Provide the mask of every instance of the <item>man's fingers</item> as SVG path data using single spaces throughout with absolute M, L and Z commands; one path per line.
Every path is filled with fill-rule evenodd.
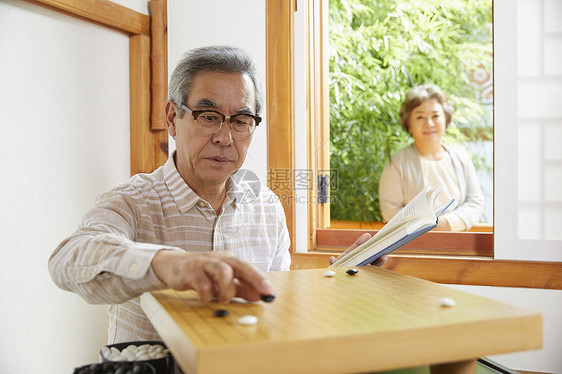
M 270 282 L 266 280 L 267 285 L 266 290 L 260 291 L 253 285 L 247 282 L 236 279 L 236 296 L 237 296 L 249 301 L 258 301 L 261 299 L 261 295 L 270 295 L 274 294 L 273 289 Z
M 210 278 L 214 284 L 214 295 L 218 297 L 218 301 L 222 303 L 227 303 L 236 295 L 236 288 L 234 284 L 233 269 L 229 265 L 224 262 L 214 260 L 216 261 L 209 261 L 204 268 L 205 272 Z
M 236 288 L 238 293 L 243 291 L 244 295 L 238 294 L 236 295 L 246 299 L 254 301 L 259 298 L 259 294 L 268 295 L 273 294 L 273 286 L 264 273 L 263 273 L 250 264 L 242 261 L 236 258 L 230 258 L 224 260 L 231 265 L 234 272 L 234 277 L 238 279 L 240 286 Z M 246 298 L 250 296 L 250 299 Z
M 236 296 L 242 297 L 248 300 L 255 301 L 259 300 L 260 294 L 269 295 L 273 293 L 273 287 L 264 274 L 249 263 L 240 260 L 230 253 L 226 252 L 217 252 L 205 254 L 197 254 L 183 253 L 178 251 L 162 250 L 157 253 L 153 259 L 152 266 L 155 273 L 168 287 L 178 290 L 193 289 L 198 292 L 200 300 L 207 302 L 217 297 L 219 302 L 226 303 Z
M 207 274 L 203 271 L 198 271 L 192 274 L 192 278 L 189 284 L 188 288 L 191 288 L 197 291 L 200 300 L 204 302 L 208 302 L 212 300 L 213 296 L 213 284 L 211 280 Z
M 249 301 L 259 301 L 260 297 L 258 292 L 256 292 L 255 288 L 243 282 L 236 280 L 236 296 L 237 296 Z

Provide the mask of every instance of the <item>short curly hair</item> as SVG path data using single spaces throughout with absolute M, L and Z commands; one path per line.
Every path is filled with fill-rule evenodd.
M 427 84 L 414 87 L 409 90 L 403 103 L 400 112 L 401 126 L 409 132 L 409 119 L 414 109 L 420 105 L 426 100 L 431 99 L 435 99 L 442 105 L 446 119 L 446 127 L 448 127 L 451 122 L 454 109 L 452 103 L 450 103 L 448 98 L 437 85 L 431 84 Z

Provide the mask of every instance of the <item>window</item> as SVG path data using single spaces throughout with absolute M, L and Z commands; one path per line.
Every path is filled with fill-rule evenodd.
M 330 133 L 328 126 L 330 116 L 329 108 L 338 106 L 329 102 L 328 83 L 328 31 L 326 26 L 328 17 L 328 0 L 312 0 L 307 3 L 308 7 L 308 54 L 309 58 L 308 73 L 308 95 L 312 97 L 313 109 L 309 111 L 308 122 L 317 126 L 310 126 L 309 149 L 308 157 L 316 156 L 314 160 L 309 160 L 310 168 L 320 175 L 322 170 L 329 170 L 332 165 L 332 175 L 339 179 L 332 182 L 332 188 L 342 182 L 346 186 L 352 184 L 353 180 L 345 180 L 345 176 L 338 175 L 338 167 L 334 172 L 334 161 L 330 162 Z M 309 203 L 308 215 L 309 219 L 308 225 L 310 236 L 309 249 L 332 251 L 337 248 L 343 249 L 352 244 L 360 232 L 376 230 L 383 225 L 379 222 L 357 222 L 357 217 L 346 217 L 340 212 L 336 212 L 337 216 L 344 217 L 344 221 L 331 221 L 330 216 L 330 208 L 328 204 L 319 204 Z M 432 232 L 413 242 L 404 249 L 409 254 L 443 254 L 493 256 L 493 236 L 490 225 L 484 225 L 486 232 L 454 233 Z M 378 196 L 372 201 L 345 202 L 341 206 L 356 206 L 363 211 L 365 206 L 378 205 Z M 481 81 L 482 93 L 486 95 L 487 81 L 477 74 L 472 84 L 477 85 L 477 81 Z M 387 89 L 382 90 L 391 95 L 386 97 L 379 96 L 380 100 L 400 101 L 403 97 L 391 97 L 394 93 Z M 470 126 L 455 129 L 457 136 L 462 139 L 467 133 Z M 361 69 L 361 61 L 345 61 L 349 67 L 357 62 L 356 70 Z M 435 74 L 435 78 L 443 75 L 442 71 L 433 72 L 429 71 L 428 75 Z M 367 112 L 378 109 L 366 104 Z M 354 191 L 352 195 L 365 196 L 365 193 Z M 356 46 L 359 49 L 369 41 L 364 41 Z M 376 184 L 362 179 L 361 184 Z M 343 104 L 348 105 L 351 100 L 348 96 Z M 314 180 L 315 186 L 313 192 L 317 190 L 318 181 Z M 353 179 L 361 173 L 353 172 Z M 488 1 L 489 8 L 485 11 L 491 12 L 491 5 Z M 396 121 L 395 116 L 386 121 Z M 340 113 L 346 109 L 336 108 Z M 367 12 L 372 12 L 372 9 L 362 9 Z M 376 154 L 375 158 L 381 159 L 381 155 Z M 330 88 L 336 86 L 330 82 Z M 341 30 L 335 35 L 342 35 Z M 427 82 L 412 82 L 418 84 Z M 385 117 L 380 112 L 378 116 Z M 487 2 L 480 2 L 481 6 Z M 418 43 L 425 42 L 420 39 Z
M 486 257 L 446 256 L 447 252 L 439 252 L 439 256 L 412 256 L 400 254 L 391 257 L 385 268 L 440 283 L 556 289 L 562 289 L 560 273 L 560 245 L 555 241 L 544 243 L 537 241 L 528 242 L 519 238 L 517 221 L 521 214 L 518 210 L 518 196 L 517 179 L 527 171 L 519 172 L 517 152 L 536 154 L 536 143 L 516 141 L 522 137 L 512 128 L 517 121 L 518 94 L 539 95 L 540 116 L 546 115 L 548 121 L 560 117 L 560 86 L 556 68 L 557 55 L 535 42 L 536 32 L 547 26 L 543 41 L 545 46 L 556 42 L 561 29 L 557 26 L 561 8 L 550 2 L 542 9 L 540 0 L 531 1 L 494 0 L 494 37 L 498 42 L 494 49 L 496 71 L 503 72 L 495 77 L 495 132 L 504 131 L 496 139 L 494 183 L 496 189 L 494 233 L 429 233 L 424 235 L 434 248 L 440 242 L 451 248 L 480 251 L 487 245 L 490 254 L 494 245 L 494 258 Z M 293 51 L 290 45 L 293 38 L 293 2 L 267 1 L 266 12 L 268 19 L 275 20 L 267 27 L 268 93 L 268 121 L 268 168 L 285 170 L 295 161 L 295 143 L 291 135 L 302 126 L 291 123 L 291 109 L 284 105 L 295 102 L 301 105 L 300 100 L 291 101 L 294 81 L 292 77 Z M 318 123 L 325 114 L 327 96 L 322 94 L 327 83 L 322 80 L 322 70 L 327 68 L 320 58 L 324 51 L 316 45 L 322 41 L 322 30 L 319 23 L 313 22 L 323 10 L 319 0 L 301 0 L 298 9 L 307 8 L 307 52 L 316 58 L 309 59 L 306 101 L 307 123 Z M 292 269 L 324 268 L 331 253 L 317 249 L 317 229 L 319 220 L 323 219 L 322 205 L 306 203 L 308 225 L 306 237 L 295 238 L 295 205 L 283 200 L 288 217 L 287 224 L 293 241 L 309 241 L 305 244 L 297 243 L 297 252 L 292 253 Z M 539 80 L 539 89 L 520 83 L 529 83 L 524 76 L 517 86 L 513 77 L 517 77 L 517 62 L 531 58 L 525 53 L 530 46 L 537 48 L 544 60 L 548 79 Z M 329 236 L 338 248 L 345 248 L 346 241 L 353 240 L 365 230 L 337 230 L 320 228 L 319 235 Z M 306 125 L 307 131 L 308 155 L 314 154 L 328 140 L 321 130 L 309 133 L 317 127 Z M 549 223 L 554 227 L 559 227 L 560 206 L 555 202 L 560 200 L 559 195 L 545 200 L 544 206 L 559 215 Z M 528 24 L 528 9 L 516 10 L 522 5 L 533 5 L 533 33 L 527 33 L 520 27 Z M 556 170 L 543 168 L 537 177 L 542 177 L 537 183 L 544 183 L 557 178 Z M 325 169 L 322 158 L 308 157 L 306 168 L 315 171 Z M 560 155 L 550 146 L 556 142 L 546 137 L 549 167 L 555 158 L 560 159 Z M 555 131 L 547 133 L 555 135 L 557 129 L 549 122 L 546 129 Z M 288 197 L 295 197 L 294 191 L 289 188 Z M 561 184 L 551 183 L 550 187 L 556 189 Z M 267 181 L 270 186 L 277 184 L 275 180 Z M 298 220 L 299 231 L 305 224 Z M 315 190 L 308 188 L 309 198 Z M 519 29 L 526 34 L 517 36 Z M 277 193 L 287 192 L 271 188 Z M 540 64 L 532 66 L 540 70 Z
M 407 91 L 413 86 L 432 83 L 442 88 L 454 108 L 451 124 L 443 137 L 443 141 L 469 150 L 480 173 L 479 180 L 485 196 L 489 197 L 484 214 L 476 218 L 485 223 L 492 223 L 493 112 L 492 51 L 492 0 L 444 2 L 434 0 L 400 1 L 328 0 L 329 8 L 329 22 L 328 42 L 330 111 L 330 169 L 336 180 L 331 183 L 330 206 L 331 221 L 351 221 L 370 222 L 383 220 L 379 207 L 378 185 L 381 173 L 391 153 L 410 144 L 413 138 L 402 128 L 399 112 Z

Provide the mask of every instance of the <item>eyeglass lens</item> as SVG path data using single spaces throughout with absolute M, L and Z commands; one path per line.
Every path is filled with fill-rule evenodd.
M 256 126 L 254 118 L 248 115 L 238 114 L 230 117 L 230 122 L 233 136 L 240 139 L 248 136 L 252 134 Z M 214 112 L 202 112 L 197 117 L 196 122 L 202 132 L 208 135 L 214 134 L 220 130 L 223 120 L 219 114 Z

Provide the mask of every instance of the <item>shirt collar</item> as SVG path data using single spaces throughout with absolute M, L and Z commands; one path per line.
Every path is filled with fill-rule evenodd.
M 232 203 L 235 208 L 241 210 L 244 205 L 252 203 L 255 200 L 259 198 L 261 187 L 259 180 L 253 178 L 257 176 L 250 172 L 250 176 L 248 176 L 246 172 L 233 174 L 235 176 L 230 177 L 227 183 L 227 198 L 225 199 L 225 203 Z
M 203 200 L 184 180 L 177 169 L 174 161 L 176 152 L 174 151 L 165 164 L 163 168 L 164 178 L 166 184 L 180 211 L 183 214 L 195 206 L 196 203 Z M 243 187 L 230 176 L 226 183 L 226 196 L 222 206 L 227 206 L 231 204 L 236 208 L 239 204 L 235 203 L 243 196 Z

